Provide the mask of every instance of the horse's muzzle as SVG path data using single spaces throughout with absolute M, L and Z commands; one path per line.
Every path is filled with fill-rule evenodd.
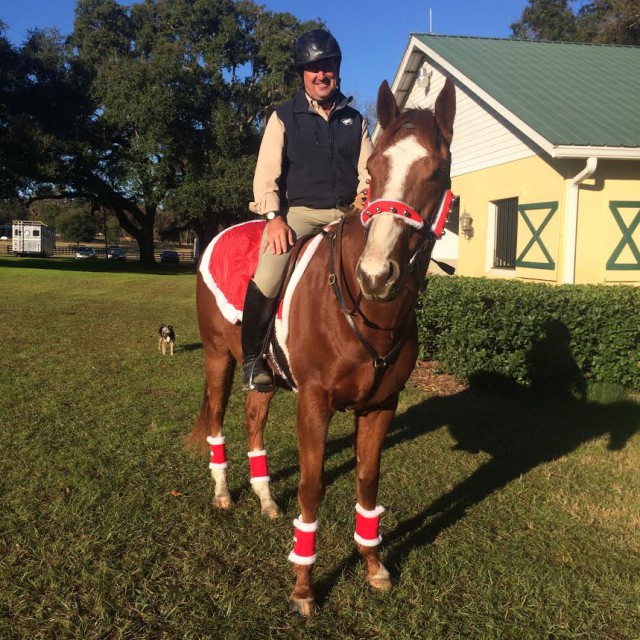
M 362 261 L 359 261 L 356 270 L 356 277 L 363 295 L 365 299 L 377 301 L 390 301 L 394 300 L 398 293 L 401 283 L 401 271 L 398 262 L 394 260 L 389 260 L 386 266 L 387 268 L 373 275 L 366 272 L 363 268 Z

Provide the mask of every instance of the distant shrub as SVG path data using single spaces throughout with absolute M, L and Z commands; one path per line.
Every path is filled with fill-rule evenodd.
M 418 314 L 421 359 L 437 359 L 449 373 L 467 381 L 478 375 L 500 376 L 524 384 L 550 389 L 561 387 L 574 392 L 588 380 L 621 385 L 630 390 L 640 390 L 640 289 L 631 286 L 571 285 L 554 286 L 536 283 L 478 278 L 433 276 L 421 297 Z

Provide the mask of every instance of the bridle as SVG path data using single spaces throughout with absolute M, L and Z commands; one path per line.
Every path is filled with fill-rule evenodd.
M 358 328 L 353 318 L 358 305 L 349 310 L 340 285 L 345 280 L 342 262 L 342 241 L 346 215 L 339 221 L 336 231 L 321 230 L 322 235 L 329 240 L 329 281 L 339 306 L 354 334 L 369 354 L 374 368 L 374 375 L 372 384 L 367 394 L 360 404 L 366 404 L 377 392 L 385 371 L 396 359 L 407 337 L 403 334 L 386 355 L 380 356 Z M 433 247 L 435 241 L 442 237 L 447 219 L 455 199 L 450 189 L 446 189 L 441 198 L 438 208 L 431 224 L 421 243 L 408 261 L 408 270 L 414 274 L 422 256 Z M 374 215 L 387 212 L 420 231 L 424 229 L 424 220 L 415 210 L 401 201 L 377 200 L 367 203 L 359 218 L 366 229 Z M 336 244 L 339 263 L 338 273 L 335 267 Z
M 422 230 L 425 224 L 421 215 L 411 207 L 402 201 L 379 199 L 369 202 L 368 197 L 364 208 L 360 215 L 360 219 L 366 230 L 376 214 L 389 214 L 417 230 Z M 447 220 L 456 199 L 451 190 L 445 189 L 428 231 L 420 244 L 407 263 L 409 272 L 415 274 L 416 265 L 420 263 L 421 256 L 432 248 L 436 241 L 442 237 Z

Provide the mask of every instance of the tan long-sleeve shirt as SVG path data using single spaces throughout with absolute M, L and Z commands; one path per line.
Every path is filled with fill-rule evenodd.
M 267 123 L 259 151 L 253 184 L 254 201 L 249 204 L 250 211 L 262 215 L 272 211 L 280 212 L 281 206 L 279 188 L 279 182 L 282 172 L 282 163 L 285 140 L 285 130 L 284 125 L 274 110 Z M 358 162 L 358 177 L 359 181 L 357 193 L 361 193 L 367 189 L 369 176 L 366 166 L 372 151 L 372 143 L 368 132 L 366 120 L 362 119 L 362 135 L 360 151 Z M 327 120 L 330 114 L 326 113 L 318 104 L 307 95 L 307 100 L 317 113 Z

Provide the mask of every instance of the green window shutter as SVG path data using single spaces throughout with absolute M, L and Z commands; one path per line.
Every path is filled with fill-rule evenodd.
M 518 206 L 518 210 L 522 218 L 532 233 L 532 237 L 517 258 L 515 263 L 517 267 L 521 267 L 537 269 L 553 270 L 556 268 L 556 264 L 543 242 L 542 237 L 542 232 L 551 220 L 558 208 L 558 201 L 553 202 L 539 203 L 521 205 Z M 526 260 L 526 256 L 531 249 L 537 244 L 547 261 L 545 262 L 532 262 Z M 548 210 L 547 214 L 540 224 L 537 229 L 530 219 L 528 213 L 536 210 Z
M 633 238 L 633 233 L 640 223 L 640 202 L 636 201 L 610 201 L 609 207 L 617 224 L 622 232 L 623 237 L 615 248 L 606 264 L 606 270 L 640 270 L 640 252 Z M 619 209 L 632 208 L 636 208 L 637 206 L 638 210 L 633 219 L 627 227 Z M 635 262 L 623 263 L 616 262 L 627 245 L 635 259 Z

